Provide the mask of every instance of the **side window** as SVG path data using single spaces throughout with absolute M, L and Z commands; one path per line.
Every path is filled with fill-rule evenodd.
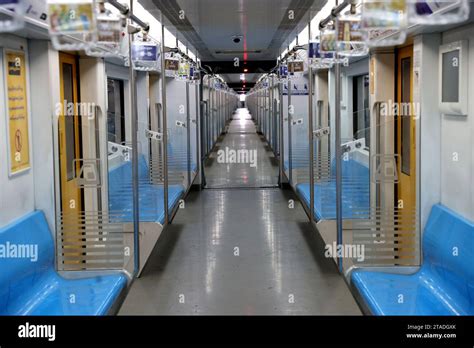
M 360 139 L 365 138 L 366 149 L 368 149 L 370 142 L 370 124 L 369 101 L 369 75 L 367 74 L 365 75 L 357 76 L 353 78 L 353 134 L 354 139 Z
M 123 81 L 114 79 L 107 79 L 108 104 L 107 117 L 108 141 L 120 144 L 125 141 L 125 127 L 124 104 L 124 86 Z

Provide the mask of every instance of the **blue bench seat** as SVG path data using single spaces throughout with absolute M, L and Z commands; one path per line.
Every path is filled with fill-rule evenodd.
M 133 220 L 133 197 L 132 174 L 132 162 L 126 162 L 115 168 L 109 171 L 109 209 L 119 221 L 128 222 Z M 148 166 L 144 157 L 140 155 L 139 162 L 139 220 L 145 222 L 157 222 L 163 225 L 165 220 L 164 209 L 164 187 L 161 185 L 155 185 L 150 182 Z M 168 206 L 170 214 L 173 209 L 184 194 L 184 187 L 181 185 L 168 185 Z
M 43 213 L 36 210 L 0 229 L 0 244 L 7 248 L 12 248 L 22 246 L 23 250 L 30 250 L 30 252 L 24 251 L 22 257 L 1 257 L 0 262 L 0 315 L 107 315 L 127 284 L 127 277 L 122 273 L 77 279 L 65 279 L 55 271 L 54 256 L 55 247 L 50 231 Z M 36 247 L 37 253 L 33 252 Z
M 343 165 L 342 170 L 343 175 L 342 196 L 342 214 L 344 219 L 368 218 L 369 214 L 370 200 L 370 192 L 369 169 L 356 161 L 351 159 L 347 161 L 342 161 Z M 335 174 L 327 181 L 314 184 L 314 217 L 318 220 L 330 220 L 336 218 L 336 189 Z M 296 190 L 299 196 L 308 208 L 310 205 L 310 183 L 301 183 L 296 185 Z
M 169 166 L 171 170 L 181 171 L 185 172 L 188 170 L 187 163 L 188 165 L 187 149 L 180 146 L 173 146 L 172 144 L 168 144 L 168 150 Z M 195 173 L 197 172 L 197 163 L 191 159 L 191 171 Z
M 372 314 L 377 315 L 474 315 L 474 224 L 444 206 L 438 204 L 433 207 L 423 235 L 423 264 L 419 271 L 414 274 L 406 275 L 381 272 L 374 272 L 367 269 L 356 269 L 351 274 L 351 282 Z

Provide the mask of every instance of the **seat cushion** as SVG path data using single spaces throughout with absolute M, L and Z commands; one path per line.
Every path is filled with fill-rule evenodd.
M 79 279 L 66 279 L 59 276 L 54 270 L 50 270 L 39 277 L 33 287 L 26 289 L 19 289 L 13 288 L 12 291 L 22 291 L 22 296 L 10 303 L 5 313 L 1 314 L 10 315 L 106 315 L 114 304 L 118 296 L 127 283 L 127 277 L 123 274 L 118 274 Z
M 369 169 L 355 160 L 351 159 L 346 161 L 342 161 L 342 171 L 343 175 L 342 188 L 342 214 L 344 219 L 368 218 L 369 214 L 370 200 L 370 186 Z M 336 192 L 335 169 L 333 164 L 331 179 L 319 182 L 314 185 L 314 215 L 317 220 L 325 219 L 326 220 L 336 219 Z M 310 187 L 309 183 L 301 183 L 296 186 L 297 192 L 305 204 L 309 207 L 310 197 Z
M 22 292 L 34 286 L 38 278 L 47 271 L 54 268 L 54 244 L 53 239 L 44 215 L 41 211 L 34 211 L 23 216 L 0 229 L 0 246 L 1 250 L 0 267 L 0 314 L 4 313 L 9 304 L 24 296 Z M 21 248 L 24 250 L 23 257 L 10 257 L 13 251 Z
M 412 275 L 405 275 L 377 272 L 361 269 L 354 270 L 351 275 L 352 284 L 356 287 L 372 313 L 379 315 L 474 315 L 474 224 L 444 206 L 437 204 L 432 209 L 423 234 L 423 265 L 417 273 Z M 403 302 L 399 304 L 400 296 L 403 296 Z
M 161 186 L 148 184 L 150 185 L 139 185 L 139 220 L 145 222 L 156 222 L 164 224 L 164 188 Z M 133 201 L 132 192 L 124 193 L 120 196 L 114 195 L 114 199 L 109 201 L 110 210 L 119 221 L 124 222 L 128 222 L 133 221 Z M 184 188 L 180 185 L 169 185 L 168 190 L 168 208 L 170 213 L 184 193 Z
M 404 275 L 380 272 L 373 272 L 366 270 L 354 270 L 351 275 L 351 283 L 358 288 L 359 293 L 370 310 L 372 314 L 377 315 L 465 315 L 469 314 L 464 307 L 466 301 L 460 296 L 453 297 L 453 293 L 446 288 L 443 283 L 438 277 L 433 277 L 433 273 L 423 269 L 412 275 Z
M 54 242 L 45 217 L 41 210 L 30 213 L 0 229 L 0 244 L 13 246 L 26 245 L 32 245 L 37 247 L 37 252 L 31 254 L 35 257 L 6 257 L 0 261 L 0 315 L 100 315 L 107 314 L 120 292 L 127 285 L 127 279 L 125 275 L 120 273 L 110 275 L 71 280 L 62 277 L 56 273 L 54 262 Z
M 344 184 L 342 194 L 342 214 L 344 219 L 348 219 L 367 218 L 369 215 L 369 207 L 370 197 L 368 188 L 361 185 L 360 187 L 351 186 L 350 188 L 345 185 Z M 325 183 L 319 183 L 314 185 L 314 215 L 317 220 L 323 219 L 327 220 L 336 219 L 336 187 L 335 182 L 332 180 Z M 309 183 L 301 183 L 296 186 L 297 192 L 305 204 L 309 207 L 310 201 L 310 187 Z

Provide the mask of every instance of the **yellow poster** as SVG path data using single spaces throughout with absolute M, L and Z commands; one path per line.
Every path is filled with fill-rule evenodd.
M 10 160 L 10 174 L 14 174 L 29 168 L 30 167 L 29 142 L 29 130 L 27 102 L 27 92 L 25 58 L 24 53 L 7 51 L 5 56 L 7 83 L 8 113 Z

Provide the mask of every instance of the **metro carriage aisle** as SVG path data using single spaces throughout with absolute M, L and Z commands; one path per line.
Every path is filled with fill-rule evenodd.
M 99 343 L 136 343 L 135 331 L 155 340 L 154 334 L 186 325 L 180 341 L 197 344 L 208 327 L 228 338 L 236 327 L 259 334 L 264 321 L 271 320 L 272 334 L 261 342 L 308 342 L 299 332 L 314 334 L 321 343 L 337 337 L 339 343 L 419 342 L 472 343 L 474 308 L 474 101 L 474 12 L 471 0 L 166 0 L 0 0 L 0 347 L 40 341 L 86 344 L 95 332 Z M 71 331 L 83 327 L 87 335 Z
M 305 214 L 298 202 L 293 209 L 288 209 L 288 202 L 298 200 L 291 191 L 272 188 L 249 187 L 248 184 L 258 184 L 257 180 L 245 182 L 240 180 L 255 169 L 244 165 L 245 171 L 234 174 L 215 169 L 225 179 L 224 184 L 216 178 L 212 179 L 217 189 L 208 189 L 198 192 L 192 192 L 184 209 L 180 210 L 167 231 L 161 237 L 141 277 L 135 281 L 119 314 L 128 315 L 278 315 L 319 313 L 325 315 L 360 315 L 360 310 L 332 261 L 324 257 L 322 240 L 314 234 Z M 252 121 L 244 118 L 246 110 L 238 109 L 229 125 L 229 131 L 222 140 L 222 144 L 232 145 L 234 141 L 226 139 L 240 132 L 255 131 Z M 239 141 L 240 148 L 251 147 L 254 139 L 245 138 L 243 142 Z M 212 173 L 213 167 L 219 166 L 216 160 L 206 172 Z M 266 153 L 260 153 L 259 166 L 265 159 Z M 265 172 L 259 172 L 258 177 L 268 178 Z M 268 168 L 271 175 L 276 169 Z M 182 300 L 176 302 L 176 296 Z

